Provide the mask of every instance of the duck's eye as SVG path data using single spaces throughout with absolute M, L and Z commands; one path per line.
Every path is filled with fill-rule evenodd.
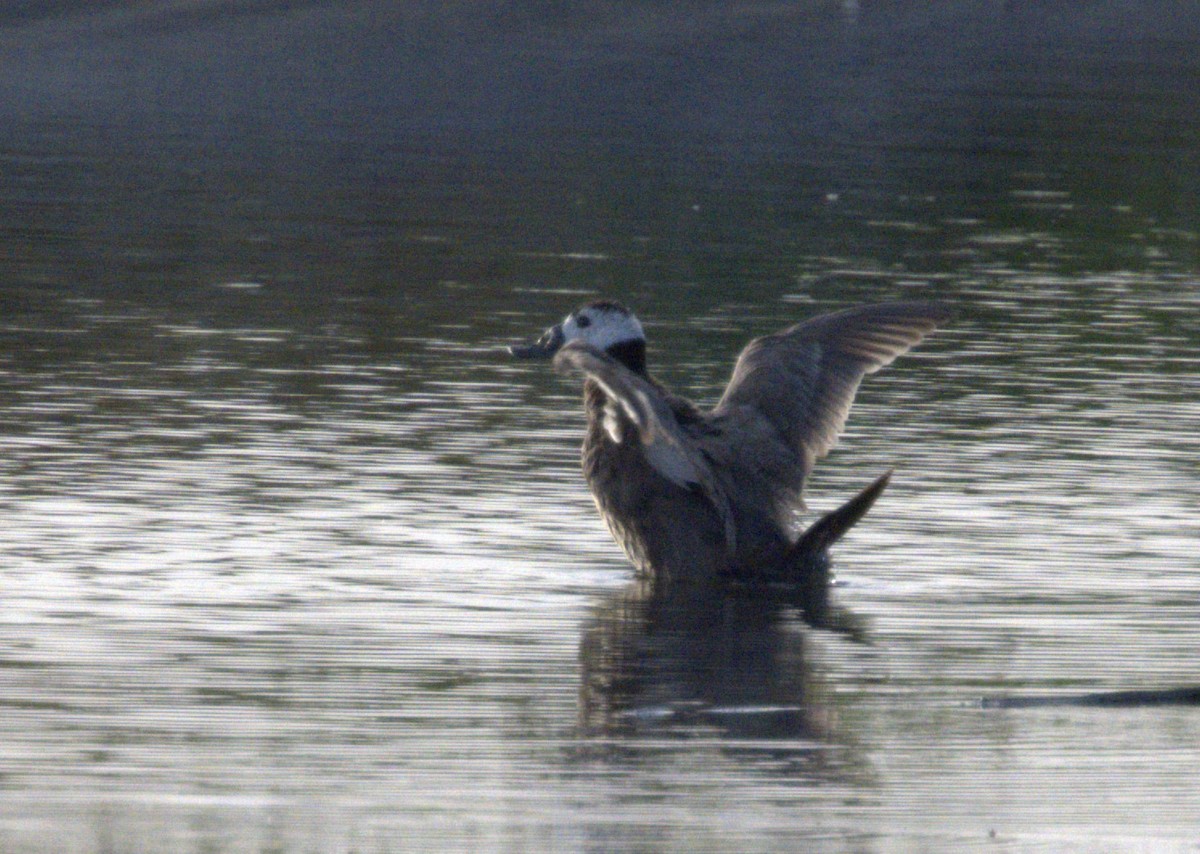
M 578 328 L 586 328 L 591 325 L 591 319 L 587 316 L 580 316 L 576 318 L 576 324 Z

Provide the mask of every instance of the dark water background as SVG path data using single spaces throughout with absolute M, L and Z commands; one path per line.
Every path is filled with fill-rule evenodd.
M 1200 380 L 1200 17 L 1189 2 L 344 3 L 205 2 L 13 2 L 0 13 L 0 850 L 8 852 L 534 850 L 744 851 L 1193 850 L 1200 841 L 1200 710 L 1193 706 L 981 708 L 981 700 L 1200 685 Z M 790 607 L 742 598 L 700 602 L 648 600 L 597 519 L 577 470 L 578 388 L 501 352 L 597 294 L 627 300 L 643 317 L 660 379 L 711 404 L 745 340 L 823 310 L 894 298 L 939 297 L 959 307 L 954 325 L 864 385 L 841 447 L 818 468 L 808 496 L 824 511 L 893 465 L 893 486 L 838 551 L 839 601 L 869 626 L 869 644 L 805 627 Z

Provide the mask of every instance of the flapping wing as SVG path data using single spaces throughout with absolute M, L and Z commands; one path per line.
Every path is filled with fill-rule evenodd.
M 804 476 L 813 463 L 834 447 L 846 421 L 854 396 L 864 375 L 875 372 L 918 343 L 951 315 L 947 306 L 930 302 L 897 302 L 857 308 L 822 315 L 775 334 L 753 340 L 740 355 L 730 381 L 713 415 L 754 414 L 770 423 L 792 448 L 804 456 Z
M 607 423 L 608 419 L 622 416 L 635 427 L 647 461 L 655 471 L 681 488 L 698 490 L 711 502 L 724 522 L 728 549 L 734 550 L 736 535 L 732 512 L 726 495 L 718 486 L 709 463 L 696 445 L 680 426 L 667 400 L 658 388 L 603 352 L 577 340 L 565 345 L 554 358 L 554 366 L 558 371 L 573 370 L 583 374 L 601 386 L 610 403 L 619 412 L 606 412 L 606 428 L 614 441 L 621 441 L 621 431 L 617 425 Z

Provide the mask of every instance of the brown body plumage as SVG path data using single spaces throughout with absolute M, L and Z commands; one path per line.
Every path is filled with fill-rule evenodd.
M 662 388 L 646 373 L 644 337 L 639 323 L 623 306 L 603 301 L 584 307 L 547 332 L 537 346 L 512 349 L 517 356 L 554 355 L 556 368 L 584 373 L 588 426 L 583 448 L 583 470 L 600 511 L 615 539 L 640 571 L 661 578 L 726 576 L 806 583 L 827 570 L 826 549 L 866 512 L 887 483 L 887 473 L 842 507 L 820 520 L 801 536 L 795 522 L 805 480 L 815 462 L 835 445 L 862 376 L 881 367 L 912 347 L 949 315 L 945 307 L 935 303 L 892 303 L 827 314 L 751 342 L 739 357 L 729 384 L 717 406 L 707 413 Z

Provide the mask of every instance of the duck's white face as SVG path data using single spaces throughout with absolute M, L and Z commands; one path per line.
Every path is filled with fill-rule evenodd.
M 602 301 L 584 306 L 567 316 L 561 324 L 557 324 L 546 331 L 536 344 L 528 345 L 515 345 L 508 348 L 513 355 L 523 358 L 550 358 L 564 345 L 573 341 L 580 341 L 605 352 L 615 345 L 645 341 L 644 333 L 638 319 L 625 308 L 617 303 Z
M 561 325 L 564 344 L 573 341 L 581 341 L 602 351 L 616 344 L 645 340 L 644 332 L 638 319 L 625 308 L 614 304 L 599 303 L 582 307 L 566 317 Z

